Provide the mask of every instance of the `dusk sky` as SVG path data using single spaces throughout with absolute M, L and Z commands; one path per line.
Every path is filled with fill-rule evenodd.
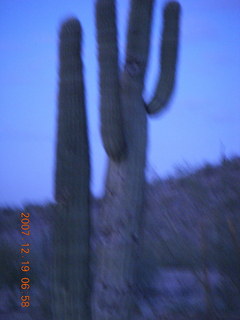
M 75 16 L 81 21 L 83 32 L 83 52 L 87 107 L 92 167 L 92 190 L 95 195 L 102 196 L 106 163 L 106 157 L 102 144 L 99 128 L 99 102 L 97 52 L 95 33 L 94 4 L 96 0 L 0 0 L 0 113 L 1 117 L 0 138 L 1 159 L 0 170 L 0 205 L 19 205 L 31 202 L 40 204 L 53 200 L 57 103 L 58 63 L 58 33 L 61 22 L 68 17 Z M 207 162 L 214 164 L 218 163 L 223 152 L 229 157 L 240 154 L 240 90 L 239 86 L 240 70 L 240 0 L 179 0 L 182 7 L 180 38 L 180 44 L 176 85 L 172 98 L 166 111 L 159 116 L 149 117 L 149 129 L 147 161 L 148 172 L 155 172 L 162 178 L 174 172 L 175 167 L 186 163 L 195 168 Z M 159 65 L 158 60 L 160 45 L 160 35 L 162 23 L 162 7 L 166 1 L 156 0 L 152 33 L 151 52 L 146 80 L 144 97 L 150 100 L 155 88 Z M 120 60 L 122 66 L 124 59 L 125 38 L 129 0 L 117 0 Z

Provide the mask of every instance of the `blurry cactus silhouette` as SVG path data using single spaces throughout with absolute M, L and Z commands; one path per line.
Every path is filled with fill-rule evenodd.
M 98 253 L 98 266 L 95 284 L 95 309 L 98 319 L 104 320 L 111 319 L 132 319 L 132 314 L 134 307 L 134 292 L 137 280 L 137 264 L 139 259 L 141 243 L 141 231 L 143 220 L 144 180 L 144 173 L 146 157 L 147 133 L 147 113 L 153 114 L 162 110 L 166 105 L 172 92 L 174 84 L 178 44 L 178 30 L 180 5 L 176 2 L 169 2 L 164 9 L 164 23 L 162 39 L 161 64 L 161 72 L 153 100 L 148 104 L 144 102 L 142 95 L 144 87 L 144 79 L 148 58 L 151 29 L 152 12 L 154 1 L 145 0 L 132 0 L 128 27 L 125 63 L 123 70 L 119 69 L 118 58 L 117 33 L 115 9 L 115 2 L 110 0 L 98 0 L 96 7 L 96 18 L 100 72 L 101 104 L 101 129 L 104 146 L 109 158 L 105 195 L 100 213 L 101 225 L 99 232 Z
M 81 28 L 77 19 L 71 19 L 63 23 L 60 34 L 60 56 L 58 114 L 58 126 L 57 141 L 55 187 L 55 197 L 57 202 L 54 238 L 55 255 L 54 258 L 53 289 L 53 313 L 54 319 L 90 319 L 90 267 L 89 263 L 90 255 L 89 241 L 90 237 L 89 196 L 89 182 L 90 176 L 89 153 L 85 107 L 85 102 L 82 63 L 80 55 L 81 51 Z
M 100 72 L 101 110 L 101 130 L 104 147 L 109 159 L 105 193 L 99 214 L 100 226 L 96 233 L 97 265 L 95 272 L 93 299 L 94 319 L 109 320 L 123 320 L 132 319 L 137 278 L 137 265 L 140 257 L 141 233 L 143 221 L 144 173 L 146 158 L 147 134 L 147 113 L 151 114 L 161 111 L 167 104 L 174 86 L 178 46 L 179 4 L 174 1 L 167 4 L 164 10 L 164 23 L 162 39 L 161 64 L 161 72 L 153 100 L 149 103 L 144 102 L 142 95 L 149 50 L 153 4 L 154 0 L 131 0 L 125 63 L 123 70 L 119 67 L 115 5 L 114 0 L 98 0 L 96 4 L 96 21 Z M 89 181 L 90 171 L 82 69 L 82 64 L 80 56 L 81 34 L 79 21 L 72 19 L 63 24 L 60 36 L 60 69 L 57 154 L 56 169 L 56 182 L 55 186 L 58 216 L 55 229 L 55 261 L 53 302 L 54 306 L 54 318 L 59 319 L 91 319 L 90 306 L 90 284 L 89 241 L 90 237 L 89 218 Z

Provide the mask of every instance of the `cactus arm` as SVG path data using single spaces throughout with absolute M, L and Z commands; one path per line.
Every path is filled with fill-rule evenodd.
M 58 124 L 55 179 L 56 217 L 54 224 L 53 238 L 54 252 L 53 283 L 52 301 L 53 311 L 53 319 L 70 320 L 91 320 L 90 301 L 90 263 L 89 244 L 90 232 L 89 209 L 89 186 L 90 172 L 87 129 L 85 109 L 85 101 L 81 54 L 81 26 L 77 19 L 69 19 L 62 26 L 60 34 L 60 57 L 58 111 Z
M 161 55 L 160 59 L 161 65 L 161 71 L 158 82 L 154 97 L 150 103 L 145 105 L 146 110 L 148 114 L 153 114 L 162 110 L 167 104 L 172 94 L 175 82 L 176 65 L 178 53 L 179 24 L 180 10 L 180 6 L 178 2 L 173 1 L 168 3 L 165 7 L 164 12 L 164 23 L 162 36 Z
M 151 29 L 151 21 L 153 4 L 154 0 L 132 0 L 131 3 L 128 30 L 127 39 L 126 58 L 125 71 L 129 73 L 131 76 L 141 80 L 140 82 L 141 86 L 139 89 L 142 90 L 144 79 L 145 72 L 148 58 L 150 39 Z
M 100 105 L 101 113 L 101 131 L 104 147 L 109 157 L 115 161 L 120 160 L 124 154 L 125 149 L 125 145 L 121 107 L 120 95 L 119 74 L 118 57 L 117 34 L 116 23 L 115 2 L 111 0 L 98 0 L 96 6 L 96 19 L 98 48 L 98 57 L 100 68 L 100 88 L 101 100 Z

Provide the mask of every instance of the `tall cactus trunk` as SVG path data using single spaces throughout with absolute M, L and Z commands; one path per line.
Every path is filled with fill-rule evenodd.
M 99 216 L 102 225 L 98 231 L 98 268 L 95 280 L 94 302 L 95 318 L 99 320 L 131 320 L 134 314 L 135 300 L 134 294 L 137 288 L 138 263 L 140 251 L 145 179 L 144 173 L 146 158 L 147 134 L 147 113 L 154 113 L 160 110 L 167 104 L 174 85 L 175 68 L 177 56 L 179 4 L 173 1 L 167 5 L 164 12 L 164 25 L 161 60 L 163 73 L 159 79 L 157 89 L 152 102 L 147 106 L 142 97 L 144 86 L 144 80 L 148 57 L 151 29 L 152 9 L 154 4 L 154 0 L 132 0 L 128 28 L 125 69 L 119 73 L 116 29 L 115 4 L 113 0 L 97 0 L 97 26 L 100 72 L 102 137 L 105 149 L 109 157 L 109 162 L 106 183 L 106 190 Z M 121 126 L 122 130 L 115 130 Z
M 132 319 L 132 314 L 134 307 L 134 293 L 136 281 L 136 264 L 138 263 L 139 247 L 141 241 L 139 233 L 140 233 L 142 209 L 144 192 L 144 175 L 146 144 L 146 113 L 142 103 L 135 99 L 136 103 L 131 105 L 133 113 L 142 104 L 142 112 L 136 112 L 136 126 L 125 126 L 125 131 L 127 137 L 131 137 L 128 141 L 127 146 L 129 151 L 126 159 L 119 163 L 110 160 L 109 163 L 105 195 L 99 217 L 101 221 L 101 226 L 99 232 L 97 252 L 98 252 L 98 267 L 96 281 L 96 303 L 95 307 L 98 320 Z M 125 107 L 130 106 L 126 103 Z
M 81 55 L 81 30 L 79 22 L 75 19 L 70 19 L 62 25 L 60 36 L 60 72 L 58 110 L 58 124 L 55 183 L 56 213 L 54 224 L 54 258 L 52 304 L 53 308 L 53 319 L 58 320 L 91 320 L 90 295 L 90 245 L 89 188 L 90 171 L 88 143 L 83 77 Z

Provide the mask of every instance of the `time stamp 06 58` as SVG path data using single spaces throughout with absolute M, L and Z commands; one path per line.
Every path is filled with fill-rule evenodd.
M 31 286 L 30 283 L 29 272 L 31 269 L 31 264 L 29 260 L 30 248 L 30 236 L 31 232 L 30 227 L 30 213 L 22 213 L 24 212 L 20 213 L 21 232 L 22 238 L 22 243 L 20 246 L 20 258 L 21 256 L 20 267 L 21 272 L 20 287 L 21 296 L 20 299 L 21 307 L 25 308 L 30 306 L 30 295 L 29 291 Z

